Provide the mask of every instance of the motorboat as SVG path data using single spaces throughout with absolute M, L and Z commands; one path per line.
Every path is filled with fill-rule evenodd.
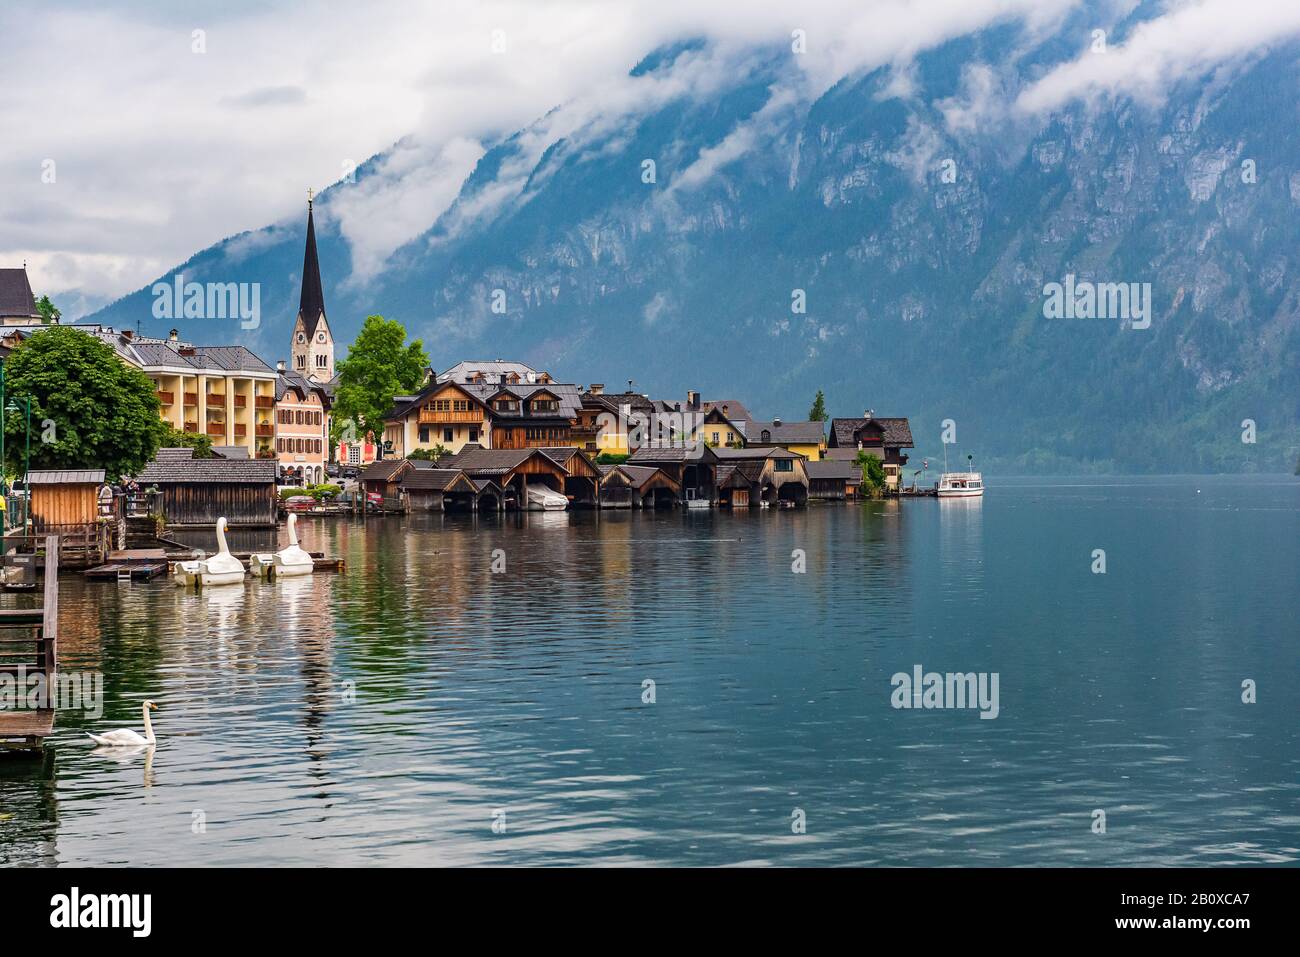
M 560 511 L 568 508 L 568 500 L 566 496 L 542 485 L 527 485 L 526 490 L 526 509 L 530 511 Z

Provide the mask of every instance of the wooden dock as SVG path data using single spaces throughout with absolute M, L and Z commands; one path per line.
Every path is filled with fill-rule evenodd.
M 54 686 L 57 670 L 59 541 L 58 536 L 48 536 L 45 541 L 46 567 L 42 607 L 28 608 L 0 608 L 0 673 L 18 675 L 42 674 L 48 694 Z M 0 710 L 0 749 L 37 750 L 42 748 L 44 739 L 52 733 L 55 714 L 52 709 Z
M 160 548 L 152 549 L 132 549 L 110 552 L 105 563 L 85 571 L 84 576 L 92 580 L 129 581 L 146 581 L 165 575 L 169 572 L 169 564 L 166 551 Z

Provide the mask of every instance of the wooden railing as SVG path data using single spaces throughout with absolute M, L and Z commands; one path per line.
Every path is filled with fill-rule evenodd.
M 475 408 L 467 411 L 440 411 L 421 409 L 418 415 L 418 424 L 470 423 L 483 422 L 483 413 L 482 409 Z
M 233 426 L 233 435 L 238 438 L 242 438 L 246 436 L 247 432 L 247 428 L 246 424 L 236 423 Z
M 206 434 L 210 436 L 225 436 L 225 424 L 222 422 L 209 422 L 206 427 Z
M 185 392 L 183 395 L 184 406 L 197 406 L 198 402 L 198 396 L 197 392 Z
M 275 401 L 273 396 L 267 396 L 259 395 L 255 397 L 255 407 L 259 409 L 269 409 L 274 408 Z
M 255 433 L 257 437 L 274 437 L 274 426 L 271 424 L 264 424 L 260 423 L 255 426 Z
M 247 396 L 238 394 L 236 394 L 233 398 L 234 407 L 238 409 L 246 408 L 247 404 Z
M 157 395 L 161 403 L 165 405 L 169 405 L 174 404 L 175 396 L 174 392 L 170 391 L 158 390 Z

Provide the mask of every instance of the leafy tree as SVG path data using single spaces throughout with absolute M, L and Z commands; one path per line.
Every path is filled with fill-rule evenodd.
M 857 466 L 861 469 L 863 477 L 863 487 L 872 498 L 879 498 L 883 496 L 886 486 L 886 477 L 881 459 L 865 450 L 860 450 L 854 461 Z
M 111 480 L 138 473 L 154 457 L 169 427 L 161 420 L 161 407 L 153 383 L 144 373 L 121 360 L 110 346 L 74 326 L 51 326 L 20 342 L 5 362 L 5 399 L 31 399 L 31 469 L 103 468 Z M 6 415 L 6 470 L 13 475 L 22 467 L 24 447 L 24 415 Z
M 347 358 L 338 364 L 339 385 L 336 391 L 332 417 L 335 442 L 352 432 L 354 439 L 368 431 L 381 436 L 385 417 L 392 411 L 394 395 L 415 393 L 421 386 L 429 361 L 419 339 L 406 343 L 406 331 L 400 322 L 373 315 L 368 317 L 349 350 Z
M 61 312 L 52 302 L 47 295 L 43 295 L 36 303 L 37 310 L 41 317 L 42 324 L 51 324 L 57 321 L 61 316 Z
M 819 389 L 816 394 L 815 400 L 809 414 L 809 421 L 825 422 L 829 417 L 826 410 L 823 391 Z
M 407 456 L 408 459 L 437 461 L 443 457 L 450 454 L 450 450 L 438 443 L 433 449 L 416 449 L 410 452 Z
M 197 459 L 214 458 L 212 438 L 205 434 L 185 432 L 168 426 L 162 440 L 162 448 L 175 448 L 188 447 L 194 450 L 193 457 Z

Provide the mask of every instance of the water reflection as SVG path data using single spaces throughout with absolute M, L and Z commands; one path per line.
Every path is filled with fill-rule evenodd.
M 104 671 L 103 719 L 62 711 L 46 762 L 0 761 L 0 860 L 104 864 L 827 863 L 1151 863 L 1292 860 L 1299 740 L 1285 707 L 1299 689 L 1286 641 L 1299 547 L 1275 516 L 1296 506 L 1294 491 L 1217 490 L 1212 498 L 1153 488 L 1161 509 L 1134 509 L 1142 492 L 1102 499 L 1070 489 L 1000 490 L 986 500 L 879 502 L 782 511 L 445 515 L 302 521 L 303 548 L 345 558 L 347 572 L 189 592 L 163 582 L 121 585 L 62 580 L 63 665 Z M 964 714 L 893 711 L 888 676 L 915 663 L 1002 673 L 1002 712 L 995 722 Z M 158 701 L 156 753 L 114 760 L 87 748 L 81 732 L 130 722 L 145 697 Z M 1080 560 L 1098 540 L 1144 564 L 1144 579 L 1089 575 Z M 1088 830 L 1088 809 L 1120 807 L 1143 839 L 1097 842 Z M 1277 688 L 1250 710 L 1234 704 L 1238 673 L 1269 674 Z M 791 807 L 808 808 L 814 840 L 790 839 Z M 1189 536 L 1217 543 L 1228 564 L 1185 546 Z M 205 811 L 207 834 L 190 832 L 194 810 Z M 493 812 L 506 812 L 506 832 L 492 832 Z

